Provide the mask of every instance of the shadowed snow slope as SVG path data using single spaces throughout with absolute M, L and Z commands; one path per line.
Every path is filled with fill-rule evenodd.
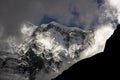
M 120 25 L 118 25 L 116 30 L 114 32 L 112 36 L 107 40 L 106 45 L 104 51 L 104 52 L 97 54 L 92 57 L 82 60 L 75 64 L 67 70 L 63 72 L 63 73 L 56 78 L 52 80 L 73 80 L 88 79 L 101 79 L 101 80 L 110 78 L 113 79 L 119 79 L 119 60 L 120 62 L 119 57 L 120 48 L 119 50 L 120 41 Z

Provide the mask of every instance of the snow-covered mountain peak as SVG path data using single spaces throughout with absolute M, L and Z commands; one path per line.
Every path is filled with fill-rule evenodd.
M 44 24 L 38 27 L 34 28 L 34 29 L 31 36 L 27 37 L 27 38 L 19 47 L 17 51 L 20 55 L 27 55 L 25 54 L 32 50 L 32 52 L 41 58 L 42 58 L 43 61 L 45 65 L 46 69 L 52 70 L 57 72 L 60 65 L 65 64 L 63 63 L 71 64 L 75 62 L 76 60 L 80 60 L 80 56 L 84 50 L 91 46 L 89 45 L 94 42 L 94 35 L 91 31 L 87 31 L 74 27 L 66 27 L 55 22 L 52 22 L 48 24 Z
M 61 73 L 61 72 L 69 67 L 77 61 L 81 59 L 81 57 L 84 53 L 83 52 L 89 48 L 94 42 L 94 33 L 90 31 L 86 31 L 76 27 L 67 27 L 63 25 L 59 24 L 55 22 L 52 22 L 48 24 L 43 24 L 40 26 L 39 27 L 34 25 L 30 23 L 27 23 L 23 24 L 23 28 L 21 28 L 21 32 L 22 32 L 24 36 L 24 42 L 17 46 L 19 47 L 13 52 L 15 52 L 13 55 L 17 55 L 15 53 L 18 53 L 17 56 L 17 57 L 11 57 L 9 55 L 6 57 L 10 58 L 10 60 L 8 61 L 15 62 L 14 66 L 18 68 L 18 73 L 15 74 L 21 75 L 24 73 L 27 75 L 28 73 L 29 80 L 31 80 L 31 77 L 34 78 L 33 80 L 38 77 L 42 76 L 40 75 L 41 73 L 47 76 L 55 77 L 57 75 Z M 9 64 L 11 68 L 12 63 L 9 63 Z M 14 71 L 14 69 L 11 69 L 11 71 Z M 8 66 L 7 70 L 9 68 Z M 50 74 L 45 74 L 48 73 Z M 45 80 L 47 79 L 42 79 Z M 21 73 L 22 71 L 23 73 Z M 39 71 L 39 75 L 38 73 Z M 34 72 L 34 76 L 33 74 Z
M 14 54 L 2 52 L 0 52 L 1 58 L 0 56 L 0 66 L 4 67 L 4 71 L 1 67 L 0 71 L 2 71 L 4 76 L 3 75 L 4 79 L 6 75 L 11 74 L 13 74 L 9 76 L 14 76 L 10 78 L 16 78 L 14 74 L 17 74 L 17 76 L 21 76 L 25 79 L 21 79 L 20 77 L 20 80 L 38 80 L 40 79 L 45 80 L 49 80 L 54 77 L 61 73 L 63 71 L 68 68 L 76 62 L 80 60 L 85 58 L 90 57 L 95 54 L 102 51 L 104 49 L 104 45 L 109 36 L 111 35 L 114 30 L 113 28 L 108 25 L 108 27 L 106 26 L 104 26 L 100 28 L 94 32 L 90 31 L 86 31 L 76 27 L 66 27 L 63 25 L 59 24 L 55 22 L 52 22 L 48 24 L 43 24 L 40 26 L 39 27 L 34 25 L 30 23 L 23 24 L 23 28 L 22 26 L 21 31 L 23 33 L 24 39 L 23 43 L 19 44 L 21 45 L 16 45 L 15 49 Z M 9 69 L 11 70 L 6 73 L 5 70 L 9 70 Z M 2 54 L 1 53 L 4 53 L 4 55 Z M 16 73 L 13 72 L 15 71 Z
M 40 49 L 41 45 L 43 49 L 44 46 L 44 49 L 47 49 L 53 52 L 51 53 L 55 53 L 53 54 L 55 55 L 60 53 L 60 51 L 64 51 L 65 52 L 64 54 L 74 58 L 77 55 L 74 55 L 75 51 L 81 49 L 81 51 L 83 50 L 89 46 L 91 45 L 89 45 L 92 41 L 93 43 L 94 34 L 90 31 L 85 31 L 75 27 L 66 27 L 55 22 L 50 22 L 52 23 L 41 25 L 41 26 L 36 28 L 33 32 L 31 37 L 30 38 L 30 39 L 31 41 L 28 41 L 26 42 L 33 43 L 33 42 L 30 42 L 33 41 L 34 41 L 38 48 L 38 44 Z M 84 49 L 82 49 L 83 47 Z M 72 48 L 72 52 L 71 50 Z M 40 54 L 39 52 L 38 54 Z

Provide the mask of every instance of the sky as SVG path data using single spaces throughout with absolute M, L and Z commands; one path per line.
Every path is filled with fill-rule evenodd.
M 68 27 L 79 27 L 85 30 L 90 30 L 94 31 L 95 35 L 95 44 L 86 51 L 85 49 L 85 54 L 81 57 L 84 58 L 85 58 L 101 51 L 104 50 L 105 42 L 112 34 L 115 28 L 116 24 L 120 23 L 120 0 L 0 0 L 0 51 L 9 49 L 9 43 L 11 43 L 11 40 L 18 42 L 16 43 L 20 43 L 24 40 L 23 39 L 24 34 L 29 33 L 29 34 L 32 32 L 28 32 L 33 30 L 30 26 L 29 27 L 24 27 L 23 24 L 27 22 L 31 23 L 37 26 L 39 26 L 42 24 L 46 24 L 52 21 L 58 22 L 59 23 Z
M 48 23 L 52 21 L 55 21 L 66 26 L 71 27 L 75 27 L 73 26 L 79 27 L 86 30 L 95 30 L 101 26 L 98 27 L 98 25 L 106 25 L 110 23 L 114 24 L 118 22 L 120 22 L 119 17 L 120 19 L 119 11 L 120 13 L 119 5 L 118 5 L 120 2 L 119 0 L 83 0 L 0 0 L 0 46 L 2 46 L 6 44 L 7 46 L 6 40 L 8 40 L 11 36 L 15 38 L 13 39 L 18 39 L 19 41 L 22 35 L 21 30 L 22 24 L 26 22 L 30 22 L 38 26 L 39 26 L 44 23 Z

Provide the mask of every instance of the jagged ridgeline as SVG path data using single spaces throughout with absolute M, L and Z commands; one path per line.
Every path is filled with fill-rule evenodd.
M 42 26 L 34 28 L 32 29 L 34 29 L 30 36 L 27 37 L 23 43 L 19 45 L 15 51 L 17 57 L 13 59 L 17 60 L 15 64 L 17 69 L 16 71 L 21 73 L 19 74 L 28 74 L 29 78 L 29 80 L 35 80 L 35 75 L 41 71 L 41 70 L 49 74 L 55 72 L 53 73 L 58 73 L 69 67 L 77 61 L 80 60 L 80 57 L 83 51 L 89 47 L 90 47 L 91 43 L 92 45 L 94 41 L 94 34 L 90 31 L 85 31 L 79 28 L 75 27 L 69 27 L 69 28 L 54 22 L 50 22 L 52 23 L 40 25 Z M 7 60 L 4 59 L 4 61 L 0 58 L 2 62 L 1 67 L 4 66 L 11 59 Z M 32 26 L 34 27 L 34 25 L 30 24 L 26 24 L 26 26 Z M 12 55 L 14 55 L 13 53 Z M 7 57 L 9 57 L 8 55 Z M 4 65 L 3 64 L 4 62 Z
M 42 26 L 36 28 L 33 33 L 22 45 L 19 49 L 18 52 L 20 55 L 28 56 L 26 54 L 30 55 L 29 54 L 28 52 L 32 51 L 32 53 L 38 57 L 39 57 L 43 60 L 44 68 L 48 69 L 47 71 L 51 70 L 56 71 L 58 70 L 64 61 L 66 62 L 70 62 L 75 60 L 79 60 L 80 54 L 83 51 L 88 48 L 93 41 L 93 38 L 94 36 L 92 32 L 82 30 L 78 28 L 74 27 L 71 28 L 65 27 L 54 22 L 52 22 L 52 23 L 44 25 L 40 25 Z

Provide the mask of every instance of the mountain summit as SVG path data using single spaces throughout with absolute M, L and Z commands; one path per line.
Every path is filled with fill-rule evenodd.
M 20 48 L 19 46 L 18 52 L 21 54 L 23 54 L 30 48 L 31 48 L 35 50 L 36 50 L 36 54 L 40 55 L 41 54 L 43 50 L 48 51 L 52 53 L 53 53 L 54 57 L 56 57 L 60 55 L 70 56 L 68 57 L 73 58 L 79 58 L 80 54 L 78 53 L 80 53 L 87 48 L 94 42 L 94 33 L 90 31 L 81 30 L 80 28 L 74 27 L 69 27 L 69 28 L 59 24 L 55 22 L 52 22 L 48 24 L 44 24 L 39 27 L 38 27 L 35 29 L 34 30 L 30 37 L 27 38 L 26 41 L 23 42 L 23 45 L 22 43 Z M 35 46 L 39 49 L 34 49 L 36 48 L 31 46 L 34 45 L 32 44 L 37 45 Z M 23 53 L 20 52 L 22 51 Z M 63 53 L 65 54 L 62 54 Z
M 61 73 L 61 72 L 69 67 L 75 63 L 81 59 L 79 58 L 83 55 L 83 51 L 87 49 L 89 47 L 94 43 L 94 33 L 90 31 L 86 31 L 76 27 L 69 27 L 69 28 L 54 22 L 52 22 L 48 24 L 44 24 L 39 27 L 37 27 L 31 24 L 25 24 L 22 32 L 29 35 L 25 38 L 25 39 L 23 43 L 22 43 L 18 46 L 17 47 L 12 55 L 17 54 L 17 57 L 10 57 L 10 56 L 5 54 L 4 56 L 6 56 L 3 61 L 3 58 L 0 58 L 1 61 L 0 66 L 1 66 L 0 70 L 2 71 L 1 75 L 8 75 L 5 71 L 6 70 L 11 69 L 8 72 L 12 74 L 11 76 L 10 74 L 9 77 L 15 75 L 16 74 L 18 76 L 24 74 L 24 78 L 23 80 L 26 79 L 25 76 L 28 77 L 29 80 L 35 80 L 35 78 L 37 79 L 48 80 L 51 78 L 47 79 L 45 79 L 49 76 L 55 76 Z M 0 78 L 1 79 L 2 79 L 1 77 L 4 77 L 3 79 L 6 80 L 10 80 L 4 76 L 0 76 Z M 14 67 L 12 69 L 11 67 L 14 63 Z M 26 26 L 31 26 L 34 28 L 28 27 Z M 11 62 L 13 63 L 9 63 L 9 61 Z M 15 74 L 14 75 L 14 70 L 15 72 Z M 42 76 L 41 75 L 44 75 L 44 77 Z M 13 80 L 13 77 L 11 77 L 12 79 Z M 4 74 L 2 74 L 3 73 L 4 71 Z M 27 30 L 27 34 L 26 32 Z M 8 54 L 10 54 L 9 52 Z M 17 80 L 19 80 L 18 78 Z M 29 31 L 30 30 L 32 31 Z M 38 75 L 39 73 L 39 76 Z M 41 79 L 40 77 L 41 76 Z M 21 79 L 22 80 L 22 77 Z
M 43 61 L 42 66 L 45 71 L 46 72 L 51 74 L 52 73 L 57 73 L 57 74 L 68 68 L 70 66 L 79 60 L 80 60 L 81 55 L 84 50 L 91 46 L 92 43 L 93 45 L 94 38 L 94 34 L 90 31 L 86 31 L 79 29 L 81 28 L 73 27 L 69 28 L 54 22 L 52 22 L 48 24 L 44 24 L 39 27 L 38 27 L 34 30 L 32 35 L 28 38 L 26 40 L 19 48 L 19 50 L 17 52 L 21 55 L 26 56 L 24 57 L 29 56 L 30 52 L 32 55 L 36 55 L 36 57 L 38 57 Z M 36 61 L 32 63 L 30 62 L 34 59 L 31 55 L 31 60 L 29 62 L 34 66 L 37 68 L 40 66 L 35 66 L 37 64 L 42 64 L 38 61 L 40 60 L 34 60 Z M 36 70 L 35 68 L 33 71 L 34 74 L 34 70 Z M 27 54 L 29 55 L 26 55 Z

